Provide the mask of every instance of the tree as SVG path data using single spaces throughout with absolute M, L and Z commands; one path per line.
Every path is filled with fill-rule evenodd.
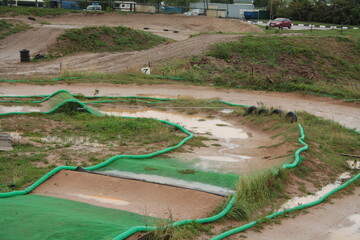
M 210 0 L 211 3 L 216 3 L 229 4 L 233 4 L 234 2 L 234 0 Z
M 286 1 L 282 0 L 268 0 L 268 3 L 267 8 L 270 12 L 270 18 L 272 19 L 276 17 L 279 10 L 279 9 L 287 7 L 286 6 Z
M 268 0 L 254 0 L 253 3 L 254 6 L 258 8 L 267 7 L 268 5 Z

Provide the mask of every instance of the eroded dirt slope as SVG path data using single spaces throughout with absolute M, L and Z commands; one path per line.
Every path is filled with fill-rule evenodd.
M 135 69 L 140 71 L 140 68 L 146 65 L 150 62 L 152 66 L 167 60 L 189 56 L 203 53 L 216 43 L 223 41 L 228 41 L 235 40 L 240 36 L 232 35 L 211 34 L 209 35 L 202 35 L 186 39 L 187 40 L 180 41 L 158 46 L 154 48 L 146 50 L 121 53 L 81 53 L 56 59 L 51 61 L 47 61 L 27 63 L 18 63 L 16 62 L 0 64 L 0 76 L 9 78 L 21 75 L 41 74 L 45 75 L 50 74 L 59 74 L 61 70 L 64 71 L 87 71 L 106 72 L 104 73 L 129 71 Z M 4 54 L 0 51 L 1 56 Z

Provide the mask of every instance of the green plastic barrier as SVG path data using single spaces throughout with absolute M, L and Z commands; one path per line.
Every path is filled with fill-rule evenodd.
M 223 217 L 229 212 L 233 205 L 235 201 L 237 195 L 235 194 L 234 194 L 225 209 L 220 213 L 219 214 L 212 217 L 203 219 L 195 220 L 184 220 L 170 224 L 174 227 L 182 226 L 182 225 L 194 222 L 201 223 L 207 223 L 212 222 L 218 220 Z M 300 148 L 294 153 L 295 159 L 293 163 L 291 164 L 285 164 L 281 167 L 285 169 L 293 168 L 297 166 L 301 163 L 301 160 L 300 153 L 304 151 L 308 150 L 308 145 L 304 142 L 305 136 L 304 131 L 301 125 L 302 124 L 298 124 L 300 134 L 300 138 L 297 140 L 301 143 L 306 146 Z M 150 226 L 136 226 L 121 234 L 115 238 L 113 239 L 116 240 L 122 240 L 128 237 L 137 232 L 154 231 L 159 228 L 158 227 Z M 279 171 L 278 170 L 274 172 L 276 175 Z
M 193 137 L 194 135 L 181 126 L 177 124 L 164 120 L 153 119 L 169 125 L 178 128 L 189 136 L 187 137 L 174 146 L 161 150 L 149 154 L 141 155 L 118 155 L 114 156 L 107 160 L 97 165 L 85 168 L 85 169 L 90 170 L 95 170 L 99 168 L 103 167 L 112 162 L 118 159 L 123 158 L 143 159 L 148 158 L 171 151 L 180 147 Z M 95 109 L 87 106 L 82 102 L 74 98 L 69 92 L 65 90 L 60 90 L 50 95 L 44 99 L 38 102 L 48 101 L 55 98 L 59 96 L 65 101 L 59 103 L 52 109 L 46 112 L 40 112 L 46 114 L 52 113 L 62 106 L 69 103 L 74 103 L 78 104 L 82 107 L 88 112 L 97 116 L 105 116 Z M 45 181 L 58 172 L 62 170 L 75 170 L 77 167 L 63 166 L 59 166 L 48 173 L 24 190 L 5 193 L 0 193 L 0 198 L 5 197 L 9 197 L 26 194 L 30 192 Z M 11 112 L 0 114 L 0 116 L 3 115 L 24 114 L 28 114 L 31 112 Z M 74 99 L 66 99 L 68 98 L 72 98 Z
M 194 222 L 204 224 L 204 223 L 208 223 L 216 221 L 224 217 L 230 210 L 235 202 L 236 196 L 234 195 L 230 200 L 225 209 L 224 209 L 218 214 L 211 217 L 201 219 L 191 220 L 183 220 L 170 224 L 174 227 L 178 227 L 186 224 L 190 224 Z M 159 228 L 155 226 L 136 226 L 122 233 L 113 239 L 114 240 L 122 240 L 138 232 L 154 231 Z M 167 227 L 162 227 L 165 228 Z
M 300 148 L 296 151 L 294 155 L 295 159 L 293 163 L 289 164 L 285 164 L 281 167 L 284 169 L 287 169 L 296 167 L 297 166 L 302 162 L 302 158 L 300 155 L 301 152 L 308 150 L 308 144 L 307 144 L 303 141 L 305 138 L 304 130 L 303 129 L 301 125 L 302 124 L 298 124 L 300 135 L 300 139 L 299 137 L 298 142 L 304 145 L 304 146 Z
M 280 211 L 274 213 L 265 217 L 267 219 L 271 219 L 290 212 L 307 208 L 317 205 L 321 203 L 327 198 L 331 195 L 339 191 L 358 179 L 360 178 L 360 174 L 357 174 L 356 176 L 351 179 L 340 186 L 329 192 L 322 197 L 315 201 L 310 203 L 297 206 L 296 207 Z M 230 230 L 219 235 L 211 239 L 212 240 L 220 240 L 225 238 L 231 235 L 241 232 L 254 226 L 258 223 L 262 223 L 261 218 L 260 220 L 256 220 L 254 221 L 237 228 Z
M 145 155 L 120 155 L 114 156 L 107 160 L 97 165 L 85 168 L 88 170 L 94 170 L 103 167 L 116 160 L 122 158 L 128 158 L 141 159 L 153 157 L 160 154 L 165 153 L 180 147 L 187 141 L 193 137 L 193 134 L 188 131 L 181 126 L 164 120 L 157 120 L 159 121 L 178 128 L 188 135 L 188 136 L 175 146 Z M 98 116 L 103 116 L 101 113 L 92 108 L 87 107 L 84 103 L 76 99 L 67 90 L 61 90 L 47 96 L 43 100 L 35 101 L 39 103 L 56 99 L 54 108 L 46 112 L 42 112 L 45 114 L 52 113 L 65 104 L 71 103 L 75 103 L 80 105 L 87 111 Z M 5 193 L 0 193 L 0 197 L 9 197 L 26 194 L 30 192 L 56 173 L 62 170 L 75 170 L 77 167 L 62 166 L 54 169 L 45 175 L 25 190 Z M 218 214 L 212 217 L 194 220 L 184 220 L 170 224 L 176 227 L 194 222 L 201 223 L 209 223 L 218 220 L 226 215 L 232 207 L 236 198 L 236 194 L 234 194 L 227 205 L 225 209 Z M 296 167 L 301 161 L 299 154 L 303 151 L 307 150 L 308 148 L 307 144 L 303 141 L 305 137 L 304 131 L 300 124 L 298 124 L 300 131 L 300 135 L 299 142 L 306 145 L 295 152 L 295 161 L 291 164 L 287 164 L 283 165 L 283 168 L 289 168 Z M 123 239 L 139 231 L 152 231 L 158 228 L 154 226 L 136 226 L 118 235 L 115 239 Z M 219 100 L 214 100 L 233 106 L 249 107 L 247 105 L 242 105 L 230 103 Z M 0 115 L 21 114 L 28 114 L 26 113 L 16 112 L 14 113 L 10 113 L 0 114 Z

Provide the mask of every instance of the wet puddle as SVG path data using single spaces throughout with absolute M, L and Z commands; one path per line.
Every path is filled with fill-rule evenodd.
M 241 139 L 245 139 L 249 137 L 249 136 L 244 130 L 234 127 L 230 123 L 217 119 L 213 119 L 196 116 L 174 113 L 159 111 L 150 110 L 144 109 L 145 110 L 112 109 L 104 109 L 102 113 L 113 116 L 132 117 L 153 118 L 163 120 L 167 120 L 171 122 L 179 124 L 189 130 L 195 132 L 199 134 L 206 134 L 210 135 L 215 138 L 229 139 L 234 138 Z
M 19 112 L 39 112 L 42 111 L 38 108 L 27 106 L 0 106 L 0 113 L 4 113 Z
M 281 207 L 281 210 L 292 208 L 301 205 L 305 204 L 310 203 L 317 200 L 334 189 L 338 187 L 342 184 L 344 180 L 346 180 L 350 178 L 350 173 L 346 172 L 346 173 L 341 174 L 335 182 L 336 183 L 329 184 L 327 185 L 317 192 L 313 194 L 304 196 L 302 197 L 296 197 L 292 199 L 291 199 Z
M 351 222 L 345 224 L 341 228 L 334 230 L 330 233 L 330 240 L 337 240 L 341 239 L 342 240 L 356 240 L 360 239 L 360 214 L 353 214 L 355 215 L 348 216 L 347 221 Z
M 212 185 L 203 183 L 183 180 L 167 177 L 155 175 L 140 174 L 129 172 L 113 170 L 108 170 L 99 172 L 98 173 L 109 175 L 109 176 L 120 177 L 139 180 L 154 183 L 158 183 L 162 184 L 175 186 L 180 187 L 196 190 L 212 193 L 225 196 L 235 192 L 233 190 Z
M 227 114 L 229 114 L 233 112 L 233 110 L 231 109 L 223 109 L 219 111 L 222 113 Z
M 105 144 L 101 144 L 96 141 L 92 141 L 89 137 L 81 137 L 75 138 L 71 137 L 63 138 L 55 136 L 46 136 L 48 137 L 43 137 L 39 139 L 43 142 L 54 144 L 67 144 L 76 145 L 80 148 L 89 147 L 97 148 L 102 147 L 106 147 L 106 145 Z
M 152 118 L 169 121 L 180 125 L 196 134 L 205 136 L 212 140 L 205 143 L 214 147 L 209 148 L 200 148 L 191 153 L 177 153 L 177 157 L 184 161 L 191 162 L 195 168 L 208 171 L 240 174 L 246 172 L 252 172 L 271 167 L 277 164 L 277 162 L 272 162 L 266 159 L 259 158 L 254 151 L 258 152 L 262 150 L 256 150 L 258 145 L 253 143 L 259 141 L 263 141 L 264 137 L 253 139 L 253 133 L 246 132 L 245 130 L 235 126 L 229 122 L 217 119 L 200 116 L 154 110 L 152 109 L 102 109 L 104 114 L 115 116 Z M 222 113 L 230 113 L 232 109 L 222 109 Z M 245 153 L 251 153 L 250 157 Z M 279 162 L 283 160 L 280 158 Z

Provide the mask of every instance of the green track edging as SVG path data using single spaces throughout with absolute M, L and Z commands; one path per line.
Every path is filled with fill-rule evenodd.
M 170 226 L 177 227 L 194 222 L 201 223 L 208 223 L 216 221 L 220 219 L 226 215 L 231 209 L 236 199 L 237 195 L 235 192 L 231 198 L 228 204 L 223 211 L 216 215 L 211 217 L 202 219 L 194 220 L 184 220 L 177 222 L 171 224 L 167 226 L 168 227 Z M 295 158 L 294 162 L 291 164 L 285 164 L 281 167 L 284 169 L 288 169 L 293 168 L 297 166 L 301 163 L 301 160 L 300 153 L 304 151 L 308 150 L 308 145 L 304 142 L 305 136 L 304 131 L 301 125 L 302 124 L 298 124 L 300 135 L 298 141 L 305 146 L 300 148 L 294 153 Z M 154 231 L 157 229 L 162 228 L 166 228 L 167 227 L 146 226 L 136 226 L 122 233 L 113 239 L 114 240 L 123 240 L 135 233 L 137 232 Z M 278 170 L 274 172 L 276 174 L 280 171 Z
M 323 196 L 317 200 L 310 203 L 297 206 L 293 208 L 287 209 L 280 211 L 276 212 L 265 217 L 267 219 L 271 219 L 290 212 L 307 208 L 317 205 L 321 203 L 327 198 L 331 195 L 341 190 L 358 179 L 360 178 L 360 174 L 358 174 L 351 179 L 340 186 L 334 189 Z M 237 233 L 241 232 L 250 228 L 256 225 L 257 224 L 263 222 L 261 221 L 263 220 L 259 219 L 234 229 L 228 231 L 216 236 L 210 239 L 213 240 L 220 240 Z
M 88 170 L 94 170 L 103 167 L 116 160 L 122 158 L 127 158 L 142 159 L 152 157 L 160 154 L 165 153 L 180 147 L 187 141 L 193 137 L 193 134 L 188 131 L 180 125 L 164 120 L 154 119 L 161 122 L 178 128 L 189 136 L 175 146 L 144 155 L 117 155 L 97 165 L 85 168 Z M 61 170 L 75 170 L 77 167 L 65 166 L 60 166 L 49 172 L 25 190 L 17 191 L 6 193 L 0 193 L 0 198 L 26 194 L 30 192 L 49 178 Z M 65 90 L 60 90 L 48 96 L 41 95 L 44 99 L 35 102 L 37 103 L 41 103 L 53 98 L 58 94 L 65 93 L 70 95 L 72 99 L 67 99 L 50 110 L 46 112 L 41 112 L 44 114 L 52 113 L 65 104 L 70 103 L 77 103 L 90 113 L 99 116 L 104 116 L 88 107 L 82 102 L 74 98 L 74 96 Z M 201 223 L 209 223 L 220 219 L 228 213 L 234 204 L 236 198 L 236 194 L 234 194 L 225 208 L 218 214 L 212 217 L 194 220 L 183 220 L 170 224 L 174 227 L 180 226 L 194 222 Z M 281 168 L 286 169 L 293 168 L 299 165 L 301 161 L 300 153 L 308 149 L 308 145 L 304 142 L 305 136 L 304 131 L 300 123 L 298 124 L 300 135 L 299 142 L 305 146 L 300 148 L 294 153 L 295 159 L 293 163 L 289 164 L 284 164 Z M 117 240 L 121 240 L 139 231 L 154 231 L 159 227 L 153 226 L 136 226 L 122 233 L 113 239 Z M 250 107 L 247 105 L 235 104 L 219 100 L 214 100 L 220 102 L 233 106 Z M 15 112 L 11 113 L 5 113 L 0 115 L 21 114 L 28 114 L 28 112 Z M 145 97 L 151 99 L 157 99 L 155 98 Z M 171 100 L 169 99 L 160 99 L 163 100 Z
M 107 160 L 97 165 L 85 168 L 85 169 L 90 170 L 95 170 L 104 166 L 118 159 L 123 158 L 128 158 L 141 159 L 148 158 L 171 151 L 180 147 L 188 141 L 188 140 L 192 139 L 194 135 L 181 126 L 180 125 L 163 120 L 153 119 L 161 122 L 178 128 L 186 134 L 189 135 L 176 145 L 171 147 L 148 154 L 142 155 L 118 155 L 114 156 Z M 9 197 L 26 194 L 30 192 L 52 176 L 58 172 L 62 170 L 75 170 L 77 167 L 65 166 L 59 166 L 46 174 L 34 183 L 24 190 L 5 193 L 0 193 L 0 198 Z M 87 106 L 82 102 L 76 99 L 67 99 L 50 110 L 46 112 L 39 112 L 43 114 L 48 114 L 52 113 L 62 106 L 69 103 L 76 103 L 83 107 L 88 112 L 97 116 L 105 116 L 99 112 L 95 111 Z M 48 96 L 44 99 L 38 102 L 43 102 L 52 98 L 61 93 L 66 93 L 71 95 L 68 91 L 64 90 L 60 90 Z M 0 113 L 0 116 L 8 115 L 21 114 L 29 114 L 32 112 L 10 112 L 8 113 Z

